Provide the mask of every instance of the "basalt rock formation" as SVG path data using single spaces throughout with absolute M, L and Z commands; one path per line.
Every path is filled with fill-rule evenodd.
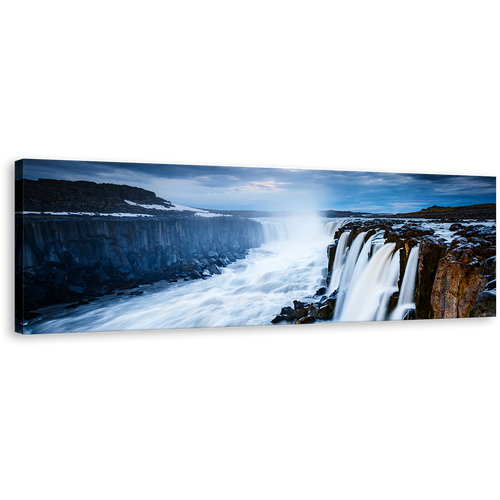
M 221 272 L 219 268 L 243 257 L 248 249 L 259 246 L 263 241 L 263 233 L 261 224 L 252 220 L 223 217 L 200 219 L 193 216 L 185 219 L 155 219 L 113 220 L 100 218 L 79 220 L 76 224 L 74 220 L 21 220 L 16 223 L 16 308 L 19 318 L 25 317 L 25 313 L 44 306 L 61 303 L 70 303 L 102 296 L 121 289 L 130 289 L 139 285 L 165 279 L 170 280 L 204 278 Z

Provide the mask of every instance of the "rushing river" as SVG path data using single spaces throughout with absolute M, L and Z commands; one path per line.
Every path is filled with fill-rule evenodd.
M 319 300 L 314 295 L 317 289 L 325 285 L 327 260 L 326 249 L 333 240 L 335 232 L 344 222 L 340 219 L 328 220 L 311 217 L 304 218 L 258 219 L 263 225 L 266 242 L 261 247 L 250 250 L 245 258 L 221 269 L 222 274 L 199 280 L 170 283 L 165 282 L 141 287 L 142 295 L 109 296 L 73 309 L 55 308 L 49 309 L 31 324 L 25 327 L 25 333 L 45 333 L 97 331 L 268 325 L 284 306 L 292 305 L 294 300 L 311 302 Z M 393 243 L 385 243 L 382 230 L 365 241 L 366 232 L 359 234 L 348 248 L 348 232 L 344 232 L 339 239 L 328 293 L 339 290 L 333 321 L 350 321 L 401 320 L 414 305 L 413 300 L 418 260 L 418 245 L 411 250 L 400 291 L 397 284 L 400 276 L 399 252 Z M 418 220 L 420 226 L 434 228 L 435 235 L 449 241 L 453 238 L 449 223 Z M 388 316 L 389 297 L 399 290 L 399 300 L 393 312 Z
M 325 222 L 317 218 L 295 218 L 275 220 L 261 220 L 268 242 L 248 252 L 246 258 L 221 269 L 222 274 L 213 276 L 206 279 L 142 287 L 143 294 L 135 297 L 121 296 L 100 299 L 92 303 L 50 314 L 25 328 L 25 333 L 46 333 L 90 331 L 130 330 L 236 326 L 269 324 L 283 306 L 292 304 L 293 300 L 312 299 L 313 294 L 321 284 L 322 274 L 327 265 L 326 248 L 333 238 L 324 230 Z

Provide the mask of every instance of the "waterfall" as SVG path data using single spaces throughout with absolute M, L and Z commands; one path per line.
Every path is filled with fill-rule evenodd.
M 400 295 L 398 301 L 398 303 L 390 318 L 392 320 L 403 320 L 407 311 L 416 308 L 413 299 L 415 288 L 416 277 L 418 262 L 418 258 L 419 246 L 417 245 L 411 249 L 401 287 Z
M 337 221 L 331 221 L 326 223 L 324 228 L 326 233 L 330 236 L 334 237 L 335 234 L 338 229 L 344 225 L 345 221 L 346 220 L 341 220 Z
M 346 292 L 350 285 L 353 274 L 355 269 L 356 263 L 364 243 L 365 231 L 356 236 L 347 254 L 346 260 L 341 273 L 339 287 L 339 293 L 337 299 L 336 312 L 342 309 L 342 305 L 345 299 Z
M 411 250 L 401 288 L 397 307 L 388 319 L 388 309 L 390 297 L 398 290 L 398 284 L 400 273 L 400 255 L 401 249 L 395 251 L 395 243 L 385 243 L 381 237 L 383 231 L 379 231 L 365 242 L 366 233 L 361 233 L 353 240 L 351 247 L 347 247 L 349 232 L 344 232 L 339 239 L 332 270 L 329 293 L 338 289 L 338 293 L 334 316 L 334 321 L 368 321 L 392 319 L 399 320 L 403 319 L 409 309 L 415 309 L 413 301 L 418 260 L 418 245 Z
M 395 243 L 390 243 L 381 247 L 373 256 L 362 272 L 357 282 L 350 283 L 345 294 L 344 302 L 337 311 L 336 318 L 339 321 L 372 321 L 376 319 L 380 309 L 388 306 L 383 299 L 387 302 L 391 293 L 397 289 L 397 283 L 399 272 L 399 253 L 394 253 Z
M 288 239 L 289 234 L 288 231 L 287 224 L 282 221 L 264 220 L 260 220 L 263 228 L 264 236 L 264 240 L 266 243 L 274 241 L 278 241 Z

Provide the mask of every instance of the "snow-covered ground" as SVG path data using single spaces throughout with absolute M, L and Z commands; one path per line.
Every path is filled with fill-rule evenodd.
M 203 210 L 181 205 L 174 204 L 170 207 L 154 204 L 141 204 L 133 202 L 129 200 L 124 200 L 124 202 L 131 206 L 135 206 L 150 210 L 173 211 L 187 211 L 194 212 L 194 215 L 207 218 L 214 217 L 232 217 L 230 215 L 214 213 Z M 62 212 L 43 212 L 44 215 L 63 216 L 72 216 L 76 215 L 83 216 L 101 216 L 124 217 L 155 217 L 151 214 L 121 213 L 111 213 L 89 212 L 68 212 L 64 211 Z M 32 211 L 23 211 L 22 215 L 41 215 L 42 212 Z

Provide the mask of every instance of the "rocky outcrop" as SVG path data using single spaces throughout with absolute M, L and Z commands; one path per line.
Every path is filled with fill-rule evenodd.
M 425 236 L 420 240 L 419 255 L 417 273 L 416 317 L 420 319 L 428 319 L 432 317 L 431 312 L 431 299 L 434 283 L 439 261 L 446 254 L 446 247 L 444 242 L 432 236 Z
M 160 216 L 166 212 L 160 208 L 156 208 L 152 206 L 170 208 L 172 204 L 164 199 L 157 197 L 155 193 L 144 189 L 125 185 L 107 184 L 98 184 L 94 182 L 45 179 L 34 180 L 22 179 L 16 181 L 16 211 L 50 212 L 125 213 L 148 213 Z M 125 202 L 125 200 L 135 203 L 152 207 L 148 209 Z
M 107 294 L 118 289 L 129 289 L 142 284 L 164 279 L 170 280 L 203 278 L 220 273 L 220 268 L 244 256 L 247 249 L 258 246 L 264 241 L 261 223 L 245 219 L 225 218 L 192 219 L 108 220 L 99 219 L 74 221 L 68 220 L 58 220 L 28 221 L 21 218 L 16 224 L 16 307 L 18 314 L 52 304 L 78 301 Z
M 329 297 L 323 296 L 318 302 L 306 303 L 296 300 L 293 301 L 293 307 L 288 306 L 282 308 L 280 314 L 270 321 L 271 323 L 276 324 L 283 322 L 295 324 L 307 324 L 316 322 L 317 320 L 326 321 L 333 319 L 338 292 L 333 292 Z
M 480 287 L 484 263 L 484 259 L 476 255 L 467 243 L 454 240 L 457 244 L 453 245 L 445 256 L 439 261 L 433 286 L 430 305 L 432 318 L 463 318 L 468 317 L 475 302 Z

